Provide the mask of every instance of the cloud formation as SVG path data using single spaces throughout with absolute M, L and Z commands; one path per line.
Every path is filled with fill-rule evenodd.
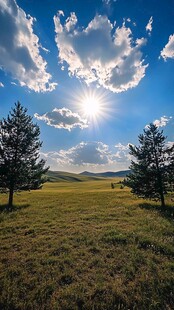
M 50 152 L 46 154 L 44 154 L 45 158 L 49 159 L 50 158 L 55 160 L 58 164 L 62 166 L 66 164 L 77 166 L 99 166 L 108 164 L 112 162 L 112 156 L 107 145 L 101 142 L 82 142 L 77 145 L 67 150 L 61 150 L 58 152 Z
M 115 145 L 116 151 L 116 153 L 114 155 L 114 159 L 118 162 L 123 162 L 127 163 L 126 162 L 130 163 L 131 157 L 131 155 L 129 153 L 129 144 L 123 145 L 125 144 L 119 143 Z
M 106 171 L 107 169 L 115 171 L 122 169 L 127 169 L 130 163 L 130 158 L 128 145 L 124 145 L 120 143 L 116 145 L 116 152 L 107 145 L 101 142 L 82 142 L 71 148 L 67 150 L 62 150 L 55 152 L 42 153 L 41 157 L 47 160 L 47 164 L 51 165 L 51 169 L 59 170 L 63 168 L 64 170 L 69 169 L 67 171 L 80 169 L 82 171 L 83 169 L 104 170 Z
M 4 87 L 4 85 L 1 81 L 0 83 L 0 87 Z
M 39 120 L 45 121 L 47 124 L 47 125 L 52 126 L 56 128 L 69 130 L 70 131 L 74 128 L 78 127 L 82 129 L 86 128 L 88 127 L 88 123 L 86 119 L 82 119 L 78 113 L 74 113 L 70 110 L 66 108 L 58 109 L 56 108 L 51 111 L 53 112 L 48 112 L 42 115 L 35 113 L 34 116 L 36 118 Z
M 174 59 L 174 34 L 172 35 L 170 35 L 169 38 L 168 42 L 163 49 L 160 54 L 161 56 L 161 58 L 162 56 L 164 60 L 167 60 L 167 58 L 171 58 Z
M 168 117 L 167 116 L 163 116 L 158 120 L 156 120 L 152 123 L 158 127 L 165 127 L 172 118 L 172 116 Z
M 147 25 L 146 26 L 146 30 L 149 35 L 151 34 L 152 30 L 153 17 L 151 16 Z
M 158 128 L 161 127 L 165 127 L 169 122 L 172 118 L 172 116 L 168 117 L 164 115 L 165 116 L 160 117 L 160 119 L 157 119 L 153 121 L 153 124 L 157 126 Z M 145 129 L 148 129 L 149 128 L 149 124 L 148 123 L 145 127 Z
M 103 142 L 82 142 L 77 145 L 77 146 L 70 148 L 67 152 L 63 151 L 61 152 L 64 154 L 71 164 L 76 165 L 104 165 L 109 163 L 110 161 L 110 156 L 109 149 L 107 145 L 102 143 Z
M 170 148 L 174 146 L 174 142 L 172 141 L 168 141 L 167 143 L 166 141 L 166 146 Z
M 113 2 L 116 2 L 118 0 L 102 0 L 103 3 L 107 5 L 109 5 Z
M 10 73 L 14 78 L 18 80 L 21 86 L 25 86 L 32 90 L 36 92 L 43 92 L 50 91 L 54 90 L 57 84 L 55 83 L 51 83 L 50 81 L 52 77 L 51 74 L 46 71 L 47 64 L 45 60 L 41 57 L 39 49 L 42 46 L 39 42 L 39 38 L 34 34 L 33 29 L 33 24 L 35 21 L 35 19 L 25 13 L 17 4 L 15 0 L 0 0 L 0 18 L 1 22 L 0 33 L 0 68 L 6 72 Z
M 147 65 L 144 65 L 144 61 L 142 58 L 141 48 L 147 41 L 143 38 L 133 41 L 131 29 L 126 27 L 124 23 L 121 27 L 115 27 L 106 16 L 96 15 L 86 28 L 80 30 L 77 26 L 78 21 L 75 13 L 71 13 L 70 17 L 67 18 L 63 26 L 61 19 L 65 14 L 60 10 L 54 18 L 56 36 L 55 38 L 59 52 L 59 58 L 60 62 L 63 66 L 67 63 L 69 74 L 83 80 L 88 84 L 94 82 L 103 87 L 117 93 L 125 91 L 131 88 L 136 87 L 144 76 Z

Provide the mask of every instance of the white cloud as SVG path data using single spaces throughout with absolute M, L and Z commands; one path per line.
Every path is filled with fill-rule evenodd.
M 87 164 L 92 165 L 104 165 L 109 163 L 111 159 L 110 158 L 111 154 L 110 156 L 108 145 L 101 143 L 103 142 L 82 142 L 77 145 L 78 146 L 73 147 L 66 152 L 61 151 L 68 157 L 68 158 L 71 164 L 78 165 L 83 165 Z
M 62 167 L 67 166 L 65 165 L 69 163 L 65 163 L 65 160 L 63 156 L 58 152 L 48 152 L 46 153 L 42 152 L 41 151 L 40 156 L 42 159 L 46 160 L 47 164 L 50 168 L 50 169 L 55 170 L 60 170 Z M 66 171 L 66 168 L 65 169 Z
M 74 30 L 75 26 L 77 23 L 77 18 L 74 12 L 72 14 L 71 12 L 70 18 L 69 16 L 66 20 L 66 25 L 65 23 L 66 31 L 68 32 L 72 32 L 70 31 Z
M 163 59 L 166 60 L 167 58 L 171 58 L 174 59 L 174 34 L 172 35 L 170 35 L 169 38 L 168 42 L 163 49 L 160 54 Z
M 129 150 L 129 144 L 123 145 L 125 144 L 119 143 L 115 145 L 115 148 L 122 151 L 126 151 Z
M 166 146 L 171 148 L 172 147 L 174 146 L 174 142 L 170 141 L 168 141 L 167 143 L 166 141 Z
M 69 74 L 84 80 L 88 84 L 96 82 L 98 85 L 117 93 L 128 90 L 130 88 L 137 86 L 145 74 L 145 70 L 147 66 L 143 64 L 141 47 L 147 41 L 143 38 L 133 41 L 131 29 L 126 27 L 124 22 L 122 26 L 115 29 L 115 23 L 113 25 L 106 16 L 96 15 L 94 19 L 90 22 L 86 28 L 81 30 L 77 26 L 78 21 L 75 13 L 71 13 L 70 17 L 66 19 L 64 26 L 60 20 L 62 14 L 58 13 L 54 18 L 56 37 L 55 38 L 59 52 L 60 64 L 68 63 Z
M 85 170 L 100 171 L 105 171 L 110 170 L 114 171 L 128 169 L 130 162 L 129 151 L 128 145 L 122 145 L 120 142 L 116 147 L 116 153 L 112 148 L 105 144 L 101 142 L 82 142 L 71 148 L 67 150 L 62 150 L 55 152 L 41 153 L 41 157 L 47 160 L 47 164 L 50 165 L 51 169 L 58 170 L 79 171 Z
M 0 83 L 0 87 L 4 87 L 4 85 L 1 81 Z
M 25 13 L 17 4 L 15 0 L 0 0 L 0 18 L 1 22 L 0 33 L 0 68 L 5 71 L 12 74 L 13 78 L 18 80 L 21 86 L 25 86 L 32 90 L 36 92 L 41 92 L 50 91 L 54 90 L 57 84 L 50 82 L 51 78 L 51 74 L 46 71 L 47 64 L 45 60 L 41 57 L 39 49 L 42 46 L 39 42 L 39 38 L 34 34 L 33 29 L 33 24 L 35 21 L 35 19 Z
M 115 160 L 117 161 L 124 162 L 128 162 L 130 165 L 131 155 L 129 153 L 129 144 L 123 145 L 125 144 L 119 143 L 115 145 L 116 151 L 115 155 L 114 156 Z
M 12 85 L 18 86 L 17 83 L 13 82 L 11 82 L 11 86 Z
M 117 0 L 102 0 L 103 3 L 107 5 L 109 5 L 113 2 L 117 2 Z
M 150 35 L 152 31 L 152 29 L 153 17 L 151 16 L 147 25 L 146 26 L 146 30 L 148 33 Z
M 47 124 L 56 128 L 62 129 L 66 129 L 70 131 L 74 128 L 78 127 L 82 129 L 88 127 L 88 123 L 86 119 L 82 119 L 78 113 L 74 113 L 70 110 L 66 108 L 59 109 L 55 108 L 52 112 L 48 112 L 42 115 L 40 115 L 36 113 L 34 115 L 38 120 L 42 120 L 46 122 Z
M 92 166 L 96 166 L 105 165 L 111 162 L 111 154 L 110 154 L 108 146 L 104 144 L 101 142 L 82 142 L 77 145 L 67 150 L 61 150 L 58 152 L 50 152 L 46 154 L 42 154 L 43 157 L 43 155 L 48 159 L 55 160 L 60 166 L 67 164 L 77 166 L 85 166 L 83 165 Z
M 44 47 L 40 44 L 39 47 L 46 53 L 50 53 L 50 50 Z
M 165 127 L 167 124 L 172 118 L 172 116 L 168 117 L 167 116 L 163 116 L 158 120 L 156 120 L 152 123 L 158 127 Z

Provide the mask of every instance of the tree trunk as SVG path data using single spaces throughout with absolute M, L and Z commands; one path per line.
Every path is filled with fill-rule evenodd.
M 8 206 L 9 210 L 11 210 L 13 205 L 13 196 L 14 190 L 12 186 L 9 191 L 9 195 Z
M 165 208 L 165 201 L 163 192 L 160 193 L 161 199 L 161 207 Z
M 157 172 L 157 178 L 159 189 L 159 191 L 158 191 L 160 195 L 161 203 L 161 207 L 165 208 L 164 192 L 164 188 L 162 180 L 162 176 L 159 166 L 159 158 L 158 158 L 156 149 L 154 139 L 154 134 L 153 136 L 153 143 L 155 159 Z

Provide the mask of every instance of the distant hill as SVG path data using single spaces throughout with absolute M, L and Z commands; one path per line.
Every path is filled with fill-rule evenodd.
M 78 175 L 81 175 L 86 176 L 97 177 L 101 177 L 105 178 L 110 177 L 114 178 L 115 177 L 126 177 L 126 174 L 127 176 L 130 172 L 130 170 L 122 170 L 124 171 L 111 172 L 111 171 L 100 173 L 94 173 L 86 171 L 83 172 Z
M 53 171 L 49 170 L 46 174 L 47 177 L 49 182 L 81 182 L 93 180 L 98 180 L 102 179 L 101 177 L 97 176 L 84 175 L 66 172 L 60 171 Z
M 102 180 L 103 178 L 107 178 L 124 177 L 130 173 L 130 170 L 121 171 L 113 172 L 109 171 L 109 172 L 98 173 L 94 173 L 86 171 L 83 172 L 79 174 L 72 173 L 60 171 L 53 171 L 49 170 L 46 174 L 48 181 L 53 182 L 80 182 L 96 180 Z

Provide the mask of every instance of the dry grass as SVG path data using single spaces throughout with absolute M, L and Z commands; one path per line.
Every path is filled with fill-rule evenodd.
M 128 189 L 120 189 L 119 183 L 113 191 L 110 185 L 112 180 L 75 183 L 47 183 L 42 190 L 24 193 L 15 196 L 15 210 L 10 213 L 6 212 L 4 206 L 7 199 L 6 195 L 1 195 L 0 219 L 1 223 L 0 236 L 1 240 L 0 259 L 0 309 L 20 310 L 83 309 L 102 309 L 106 310 L 117 309 L 174 309 L 174 227 L 173 208 L 168 199 L 168 208 L 163 212 L 156 203 L 149 204 L 132 196 Z

